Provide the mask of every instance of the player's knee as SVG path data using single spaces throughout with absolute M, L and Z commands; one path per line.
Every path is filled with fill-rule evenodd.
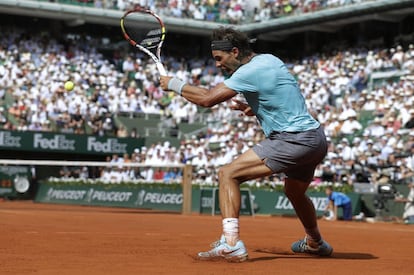
M 219 181 L 220 183 L 224 183 L 230 181 L 234 181 L 236 180 L 234 171 L 230 165 L 225 165 L 221 167 L 220 167 L 218 171 L 218 175 Z
M 285 180 L 284 191 L 284 192 L 286 196 L 290 199 L 302 199 L 307 196 L 305 194 L 307 190 L 309 183 L 300 180 L 289 178 Z
M 218 173 L 218 177 L 220 181 L 220 182 L 224 179 L 228 178 L 230 173 L 228 168 L 227 168 L 226 165 L 223 166 L 218 169 L 217 175 Z
M 286 196 L 289 198 L 293 195 L 291 188 L 289 187 L 285 184 L 283 188 L 283 190 Z
M 302 199 L 304 194 L 303 194 L 293 186 L 286 184 L 285 185 L 283 190 L 286 196 L 290 201 L 294 201 L 298 199 Z

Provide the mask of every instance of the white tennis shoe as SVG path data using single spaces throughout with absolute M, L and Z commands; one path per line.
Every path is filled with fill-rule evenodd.
M 224 236 L 221 236 L 220 240 L 216 241 L 211 244 L 212 250 L 205 252 L 198 252 L 198 258 L 202 260 L 211 260 L 224 259 L 230 262 L 242 262 L 248 260 L 248 253 L 243 241 L 239 240 L 234 247 L 226 243 Z

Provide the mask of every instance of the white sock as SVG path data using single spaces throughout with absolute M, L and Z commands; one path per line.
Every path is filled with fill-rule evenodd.
M 223 234 L 225 237 L 227 244 L 234 246 L 237 242 L 239 239 L 239 219 L 237 218 L 226 218 L 222 220 L 223 230 Z

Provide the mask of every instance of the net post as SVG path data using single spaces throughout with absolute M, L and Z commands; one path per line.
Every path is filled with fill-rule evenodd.
M 182 189 L 183 195 L 182 214 L 185 215 L 190 215 L 192 211 L 192 166 L 188 164 L 184 166 L 183 173 Z

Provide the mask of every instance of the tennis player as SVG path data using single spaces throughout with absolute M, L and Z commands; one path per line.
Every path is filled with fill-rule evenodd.
M 257 54 L 252 51 L 248 36 L 232 28 L 221 27 L 213 31 L 212 36 L 211 48 L 216 67 L 220 68 L 229 78 L 209 90 L 201 87 L 190 85 L 179 79 L 166 76 L 160 78 L 161 87 L 166 91 L 173 91 L 187 100 L 202 107 L 211 107 L 232 98 L 230 108 L 239 111 L 248 116 L 256 116 L 261 126 L 266 138 L 239 156 L 232 162 L 221 167 L 218 172 L 219 184 L 219 202 L 222 215 L 222 237 L 214 243 L 210 251 L 198 253 L 199 259 L 212 259 L 221 257 L 230 261 L 241 262 L 248 259 L 248 252 L 239 235 L 239 214 L 241 202 L 240 184 L 248 180 L 265 177 L 279 172 L 286 175 L 284 190 L 305 229 L 305 238 L 291 244 L 293 252 L 314 254 L 322 256 L 330 256 L 333 250 L 331 246 L 323 240 L 317 224 L 317 217 L 313 203 L 305 193 L 314 175 L 315 168 L 324 158 L 327 152 L 327 141 L 320 123 L 311 116 L 307 109 L 304 98 L 294 78 L 280 59 L 270 54 Z M 242 94 L 246 101 L 232 99 L 238 94 Z

